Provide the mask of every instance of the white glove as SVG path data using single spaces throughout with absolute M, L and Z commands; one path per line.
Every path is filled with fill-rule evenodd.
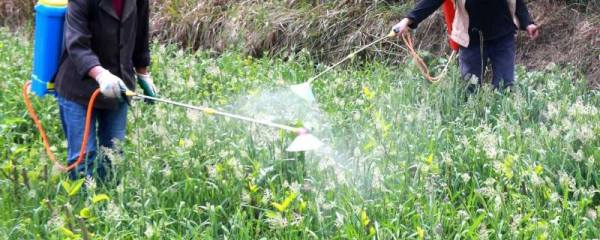
M 127 88 L 123 81 L 118 77 L 114 75 L 108 70 L 104 70 L 99 74 L 97 75 L 96 80 L 99 84 L 101 93 L 105 96 L 111 98 L 116 98 L 121 99 L 121 90 L 127 90 Z

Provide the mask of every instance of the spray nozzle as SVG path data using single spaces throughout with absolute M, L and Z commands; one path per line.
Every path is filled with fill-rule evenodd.
M 303 135 L 308 134 L 311 132 L 306 128 L 299 128 L 296 132 L 297 135 Z

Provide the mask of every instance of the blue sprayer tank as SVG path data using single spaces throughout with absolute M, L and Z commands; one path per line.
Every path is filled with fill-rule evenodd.
M 31 90 L 38 96 L 43 96 L 47 93 L 49 89 L 53 89 L 53 85 L 50 82 L 54 76 L 58 68 L 62 49 L 63 33 L 63 29 L 67 7 L 67 0 L 40 0 L 35 7 L 35 21 L 33 67 Z

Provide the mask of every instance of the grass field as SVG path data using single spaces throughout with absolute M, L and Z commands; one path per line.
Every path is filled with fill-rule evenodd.
M 152 72 L 163 97 L 198 105 L 204 105 L 287 124 L 308 126 L 326 144 L 319 150 L 302 154 L 283 151 L 294 137 L 281 131 L 176 108 L 168 105 L 134 102 L 130 111 L 127 140 L 120 144 L 123 156 L 107 151 L 115 166 L 115 178 L 103 184 L 91 179 L 72 182 L 56 169 L 45 155 L 39 135 L 26 112 L 19 90 L 30 74 L 32 42 L 19 36 L 0 31 L 0 235 L 9 239 L 356 239 L 582 239 L 600 237 L 598 215 L 600 201 L 598 167 L 600 156 L 599 94 L 590 90 L 574 71 L 557 67 L 541 72 L 529 72 L 519 67 L 517 85 L 511 93 L 501 93 L 485 88 L 467 98 L 455 65 L 441 84 L 428 84 L 411 62 L 391 67 L 378 63 L 353 63 L 326 75 L 313 85 L 318 104 L 306 103 L 288 91 L 289 85 L 303 82 L 325 67 L 315 68 L 310 56 L 303 53 L 293 56 L 289 60 L 248 58 L 232 52 L 213 58 L 203 52 L 191 53 L 170 46 L 154 45 Z M 47 97 L 33 100 L 59 159 L 64 159 L 66 147 L 54 98 Z

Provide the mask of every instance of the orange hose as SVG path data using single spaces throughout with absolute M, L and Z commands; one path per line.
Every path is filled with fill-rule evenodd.
M 402 36 L 403 41 L 407 47 L 409 54 L 411 55 L 420 71 L 427 80 L 432 83 L 435 83 L 441 80 L 446 75 L 448 67 L 450 63 L 453 59 L 457 51 L 453 51 L 446 65 L 442 71 L 439 75 L 434 77 L 430 75 L 430 72 L 428 67 L 422 58 L 418 54 L 414 48 L 414 44 L 410 34 L 405 32 Z
M 28 93 L 28 89 L 32 82 L 29 81 L 25 83 L 22 89 L 22 95 L 23 95 L 27 110 L 29 114 L 35 123 L 41 135 L 43 142 L 45 150 L 50 159 L 58 166 L 61 171 L 66 172 L 71 170 L 80 164 L 83 159 L 85 155 L 89 134 L 90 129 L 93 110 L 94 105 L 97 97 L 100 93 L 99 89 L 95 90 L 89 100 L 87 109 L 84 132 L 82 143 L 78 159 L 73 163 L 67 166 L 61 164 L 56 160 L 55 156 L 50 147 L 45 131 L 42 126 L 41 122 L 38 117 L 32 105 Z

